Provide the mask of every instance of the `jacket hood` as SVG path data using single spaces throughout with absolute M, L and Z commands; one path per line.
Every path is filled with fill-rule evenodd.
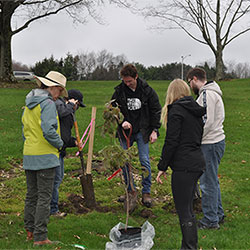
M 179 105 L 186 109 L 186 110 L 194 115 L 194 116 L 201 117 L 206 113 L 206 108 L 201 106 L 194 100 L 192 96 L 187 96 L 180 99 L 173 103 L 173 105 Z
M 51 99 L 49 92 L 43 89 L 33 89 L 26 97 L 26 98 L 25 102 L 27 107 L 30 109 L 34 108 L 36 106 L 42 102 L 47 99 Z
M 215 81 L 210 81 L 212 82 L 208 82 L 203 86 L 201 87 L 199 91 L 199 96 L 203 90 L 210 90 L 215 92 L 221 96 L 222 96 L 222 92 L 219 86 Z

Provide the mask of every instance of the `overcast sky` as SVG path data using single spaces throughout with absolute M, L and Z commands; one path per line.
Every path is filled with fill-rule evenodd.
M 157 66 L 163 64 L 174 62 L 181 62 L 181 56 L 186 57 L 183 62 L 194 66 L 205 61 L 214 62 L 214 57 L 209 47 L 194 41 L 181 30 L 167 30 L 160 33 L 155 31 L 149 30 L 150 23 L 139 16 L 132 14 L 127 10 L 108 6 L 103 13 L 103 17 L 108 25 L 101 25 L 92 20 L 85 24 L 81 24 L 75 25 L 70 18 L 62 14 L 53 16 L 46 20 L 37 21 L 31 24 L 28 28 L 13 36 L 12 47 L 13 59 L 27 65 L 33 65 L 38 61 L 49 57 L 53 54 L 54 58 L 59 59 L 66 56 L 67 51 L 74 55 L 80 52 L 98 52 L 104 49 L 111 53 L 115 56 L 123 54 L 126 56 L 129 62 L 138 62 L 148 66 L 152 65 Z M 238 38 L 228 45 L 224 51 L 224 62 L 233 61 L 236 63 L 249 61 L 250 57 L 249 40 L 250 42 L 250 31 Z

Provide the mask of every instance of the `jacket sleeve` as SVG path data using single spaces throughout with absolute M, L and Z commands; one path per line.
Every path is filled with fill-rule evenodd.
M 53 146 L 56 148 L 60 148 L 63 146 L 63 142 L 60 136 L 57 132 L 58 125 L 57 118 L 57 112 L 55 104 L 53 100 L 49 99 L 48 99 L 42 103 L 41 104 L 41 126 L 43 133 L 44 138 Z
M 70 102 L 66 103 L 65 101 L 61 99 L 57 99 L 55 102 L 57 111 L 58 113 L 58 115 L 60 119 L 73 113 L 74 111 L 74 104 Z
M 212 91 L 206 90 L 206 112 L 207 116 L 206 121 L 204 126 L 203 137 L 204 138 L 212 129 L 213 131 L 214 123 L 216 118 L 215 116 L 216 112 L 216 107 L 217 101 L 216 96 L 217 94 Z M 199 96 L 197 100 L 198 104 L 204 107 L 204 98 L 203 91 Z
M 148 104 L 150 115 L 150 127 L 153 129 L 159 129 L 161 125 L 160 121 L 161 115 L 161 107 L 157 93 L 156 93 L 153 88 L 152 91 L 148 101 L 150 103 Z
M 179 112 L 177 107 L 172 107 L 168 115 L 167 129 L 164 144 L 162 151 L 160 160 L 158 164 L 158 169 L 162 171 L 166 171 L 180 143 L 181 130 L 183 118 L 183 115 Z

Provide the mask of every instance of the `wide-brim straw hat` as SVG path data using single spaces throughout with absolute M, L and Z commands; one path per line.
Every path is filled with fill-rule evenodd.
M 43 84 L 49 87 L 55 86 L 59 86 L 63 88 L 64 89 L 61 93 L 61 96 L 63 96 L 67 97 L 68 95 L 68 93 L 66 89 L 66 84 L 67 80 L 65 76 L 62 74 L 58 72 L 54 71 L 50 71 L 45 77 L 41 77 L 35 76 L 36 83 L 37 83 L 39 87 Z

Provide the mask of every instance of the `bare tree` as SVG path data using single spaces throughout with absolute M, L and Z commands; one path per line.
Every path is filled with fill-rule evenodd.
M 111 62 L 112 62 L 113 56 L 113 54 L 104 49 L 99 52 L 98 52 L 96 60 L 97 60 L 97 66 L 100 68 L 107 68 L 109 67 Z
M 120 1 L 114 0 L 95 0 L 97 1 L 89 0 L 11 0 L 13 1 L 0 0 L 0 81 L 14 81 L 12 70 L 12 65 L 11 42 L 12 36 L 20 32 L 28 27 L 32 23 L 37 20 L 49 17 L 49 16 L 57 14 L 64 11 L 72 18 L 74 22 L 79 22 L 84 23 L 90 17 L 94 18 L 97 22 L 101 22 L 100 14 L 96 11 L 106 2 L 119 4 Z M 13 18 L 17 18 L 19 22 L 22 21 L 20 26 L 13 28 Z
M 30 69 L 27 65 L 23 64 L 20 62 L 18 62 L 13 60 L 12 63 L 12 69 L 15 71 L 30 71 Z
M 234 72 L 238 78 L 249 78 L 250 76 L 250 67 L 249 63 L 239 63 L 235 65 Z
M 220 79 L 223 78 L 224 63 L 223 62 L 223 51 L 227 45 L 241 35 L 249 31 L 250 30 L 250 26 L 249 22 L 250 18 L 249 12 L 250 8 L 250 0 L 191 0 L 155 0 L 154 3 L 150 2 L 147 6 L 138 10 L 147 18 L 151 18 L 158 19 L 160 24 L 157 28 L 170 29 L 177 28 L 182 29 L 185 33 L 198 42 L 207 45 L 211 49 L 215 57 L 216 65 L 216 79 Z
M 87 53 L 81 52 L 79 53 L 78 54 L 79 59 L 78 64 L 78 73 L 79 71 L 80 79 L 78 80 L 86 79 L 84 80 L 89 80 L 89 77 L 94 70 L 96 66 L 96 56 L 94 52 Z

